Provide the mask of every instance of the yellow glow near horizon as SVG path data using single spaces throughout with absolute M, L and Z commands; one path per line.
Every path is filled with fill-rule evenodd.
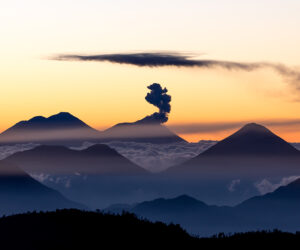
M 173 67 L 159 68 L 145 68 L 107 63 L 50 61 L 47 57 L 61 53 L 86 53 L 150 51 L 173 51 L 198 53 L 200 58 L 240 61 L 263 61 L 280 62 L 290 65 L 299 65 L 300 45 L 300 34 L 298 30 L 300 22 L 300 2 L 295 0 L 253 1 L 222 0 L 202 1 L 191 0 L 185 1 L 142 1 L 130 0 L 126 1 L 62 0 L 43 1 L 33 0 L 13 0 L 0 2 L 0 30 L 1 34 L 0 47 L 0 71 L 1 91 L 0 130 L 2 131 L 19 121 L 38 115 L 48 116 L 63 111 L 68 111 L 95 128 L 102 129 L 120 122 L 130 122 L 140 119 L 157 110 L 144 100 L 149 83 L 157 82 L 168 88 L 172 98 L 172 109 L 168 124 L 230 121 L 276 119 L 297 119 L 300 102 L 294 101 L 300 94 L 282 78 L 270 70 L 262 70 L 251 72 L 229 71 L 217 69 L 177 68 Z M 221 139 L 232 131 L 224 131 L 220 133 L 181 135 L 192 142 L 202 139 Z M 300 131 L 275 128 L 275 132 L 288 141 L 300 141 Z

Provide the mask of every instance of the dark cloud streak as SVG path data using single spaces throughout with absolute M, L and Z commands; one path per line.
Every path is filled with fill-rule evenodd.
M 143 67 L 161 67 L 165 66 L 188 67 L 206 67 L 208 68 L 217 66 L 229 69 L 253 70 L 261 66 L 257 63 L 243 63 L 227 61 L 209 60 L 193 60 L 191 56 L 186 55 L 178 53 L 166 53 L 155 52 L 151 53 L 135 53 L 113 54 L 86 55 L 58 55 L 52 59 L 58 60 L 83 61 L 105 61 L 113 63 L 124 64 L 128 64 Z
M 230 61 L 214 60 L 199 60 L 193 59 L 193 56 L 179 53 L 173 53 L 153 52 L 151 53 L 125 53 L 109 54 L 87 55 L 59 55 L 52 58 L 56 60 L 73 61 L 97 61 L 101 62 L 104 61 L 113 63 L 133 65 L 143 67 L 162 67 L 166 66 L 185 67 L 212 68 L 219 67 L 228 70 L 235 70 L 252 71 L 264 68 L 270 68 L 290 82 L 296 85 L 296 89 L 300 90 L 300 71 L 289 67 L 283 64 L 270 63 L 266 62 L 255 62 L 251 63 Z
M 224 122 L 202 123 L 179 124 L 168 124 L 168 128 L 169 128 L 175 132 L 181 134 L 186 134 L 209 133 L 214 133 L 232 130 L 238 129 L 247 124 L 253 121 L 237 121 L 235 122 Z M 255 122 L 263 125 L 269 128 L 281 128 L 285 130 L 294 131 L 300 131 L 300 119 L 295 119 L 293 120 L 265 120 L 255 121 Z

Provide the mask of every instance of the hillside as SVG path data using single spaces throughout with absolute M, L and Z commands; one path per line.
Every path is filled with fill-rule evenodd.
M 84 150 L 75 150 L 62 146 L 54 146 L 48 145 L 38 146 L 32 149 L 16 153 L 6 158 L 6 160 L 19 166 L 27 172 L 36 174 L 71 175 L 77 174 L 78 175 L 87 175 L 85 174 L 96 175 L 108 174 L 113 175 L 124 175 L 147 174 L 147 171 L 133 163 L 113 149 L 106 145 L 102 144 L 96 144 Z
M 0 215 L 31 211 L 36 210 L 54 210 L 58 208 L 79 208 L 84 209 L 86 207 L 78 203 L 73 202 L 67 199 L 58 192 L 50 188 L 45 186 L 32 178 L 27 174 L 16 166 L 12 164 L 5 161 L 0 161 Z

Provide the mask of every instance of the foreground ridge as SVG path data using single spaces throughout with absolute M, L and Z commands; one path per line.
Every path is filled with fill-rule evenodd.
M 0 218 L 0 223 L 1 247 L 8 249 L 29 249 L 33 250 L 38 249 L 91 249 L 100 248 L 105 245 L 110 247 L 121 246 L 129 246 L 133 248 L 140 247 L 146 244 L 153 246 L 174 246 L 179 244 L 186 247 L 224 246 L 241 247 L 247 244 L 254 246 L 258 243 L 268 244 L 268 246 L 275 246 L 280 243 L 293 242 L 300 242 L 300 234 L 285 233 L 277 230 L 271 231 L 263 231 L 251 232 L 228 235 L 221 233 L 208 238 L 199 238 L 188 234 L 178 225 L 171 224 L 167 225 L 160 222 L 153 223 L 146 220 L 138 219 L 135 215 L 128 213 L 124 213 L 120 215 L 106 214 L 99 212 L 83 211 L 72 209 L 68 209 L 51 212 L 29 213 Z

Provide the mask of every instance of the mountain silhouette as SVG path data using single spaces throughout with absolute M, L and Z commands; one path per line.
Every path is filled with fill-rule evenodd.
M 110 212 L 118 213 L 122 213 L 122 211 L 129 211 L 133 212 L 137 214 L 142 213 L 140 214 L 146 215 L 146 214 L 150 215 L 154 213 L 176 213 L 180 212 L 181 213 L 185 213 L 189 210 L 204 209 L 208 207 L 205 203 L 187 195 L 181 195 L 172 199 L 158 198 L 150 201 L 146 201 L 139 203 L 131 204 L 133 205 L 127 204 L 114 204 L 106 208 L 105 211 Z
M 269 214 L 270 213 L 281 211 L 288 214 L 292 212 L 295 213 L 300 210 L 300 179 L 298 179 L 285 186 L 280 187 L 273 192 L 266 194 L 262 196 L 257 196 L 249 199 L 240 204 L 238 208 L 243 210 L 243 209 L 255 211 L 265 210 L 269 210 Z
M 100 144 L 96 144 L 86 149 L 80 150 L 71 149 L 64 146 L 44 145 L 26 151 L 18 152 L 6 158 L 6 161 L 17 165 L 24 170 L 29 173 L 44 184 L 54 189 L 59 191 L 65 196 L 86 205 L 91 208 L 96 209 L 107 206 L 114 203 L 132 201 L 132 197 L 136 197 L 141 195 L 139 189 L 144 180 L 152 174 L 135 164 L 106 145 Z
M 98 131 L 92 128 L 79 119 L 67 112 L 61 112 L 46 118 L 42 116 L 38 116 L 34 117 L 27 121 L 23 121 L 19 122 L 2 133 L 0 135 L 0 144 L 9 144 L 24 143 L 33 142 L 43 144 L 72 144 L 81 143 L 87 140 L 92 140 L 99 137 L 101 133 Z
M 219 142 L 201 154 L 207 156 L 213 155 L 220 156 L 220 155 L 231 156 L 247 156 L 252 155 L 256 156 L 279 155 L 285 155 L 290 156 L 299 155 L 300 152 L 284 140 L 273 133 L 268 129 L 260 124 L 251 123 L 246 125 L 236 132 L 223 140 Z
M 300 202 L 300 179 L 297 180 L 285 186 L 280 187 L 273 192 L 264 195 L 251 198 L 233 207 L 225 206 L 216 206 L 208 205 L 203 202 L 186 195 L 181 196 L 169 199 L 157 199 L 150 201 L 138 203 L 131 206 L 125 205 L 113 206 L 109 207 L 104 211 L 109 211 L 115 213 L 122 213 L 122 211 L 126 211 L 134 213 L 139 216 L 154 221 L 162 221 L 166 223 L 178 223 L 189 232 L 198 235 L 210 235 L 222 232 L 226 233 L 251 231 L 256 230 L 270 230 L 277 229 L 294 232 L 299 229 L 300 215 L 299 216 Z
M 120 216 L 89 211 L 81 211 L 73 209 L 65 209 L 53 212 L 33 213 L 28 213 L 0 218 L 0 223 L 1 245 L 2 249 L 18 250 L 23 249 L 37 250 L 44 249 L 48 250 L 59 249 L 71 250 L 72 249 L 95 249 L 102 248 L 94 246 L 107 246 L 112 249 L 126 248 L 135 249 L 140 249 L 142 245 L 146 244 L 152 248 L 159 246 L 164 246 L 173 247 L 181 245 L 192 249 L 195 243 L 202 246 L 198 239 L 191 236 L 178 225 L 167 225 L 163 223 L 152 223 L 148 221 L 136 218 L 133 214 L 124 214 Z
M 163 125 L 143 119 L 133 123 L 120 123 L 102 132 L 91 127 L 73 115 L 67 112 L 61 112 L 47 118 L 42 116 L 36 116 L 27 121 L 21 121 L 0 134 L 0 145 L 4 145 L 22 143 L 34 143 L 52 145 L 64 145 L 68 146 L 73 145 L 80 145 L 86 141 L 97 143 L 113 141 L 128 141 L 152 143 L 166 143 L 183 142 L 184 140 Z
M 199 155 L 188 161 L 180 165 L 174 167 L 167 170 L 166 173 L 187 174 L 200 174 L 204 176 L 213 176 L 234 177 L 238 178 L 245 177 L 279 176 L 288 176 L 300 174 L 300 152 L 288 143 L 263 126 L 253 123 L 246 125 L 236 132 L 223 140 L 217 143 Z
M 108 207 L 105 211 L 118 214 L 127 211 L 135 214 L 140 217 L 148 219 L 152 221 L 161 221 L 167 223 L 174 223 L 179 224 L 190 233 L 198 235 L 208 235 L 216 232 L 220 229 L 222 231 L 226 229 L 226 231 L 230 231 L 227 226 L 230 226 L 229 222 L 232 218 L 232 214 L 230 208 L 224 207 L 210 206 L 201 201 L 195 199 L 187 195 L 182 195 L 177 197 L 168 199 L 161 198 L 136 204 L 130 207 L 125 205 L 116 207 L 116 206 Z M 226 225 L 221 227 L 221 224 Z
M 145 118 L 132 123 L 120 123 L 104 131 L 103 132 L 103 136 L 105 140 L 126 141 L 140 142 L 149 143 L 162 144 L 182 142 L 186 142 L 186 141 L 171 131 L 165 126 L 161 124 L 156 122 L 150 121 Z
M 38 174 L 65 175 L 112 175 L 133 175 L 146 174 L 147 171 L 133 163 L 113 149 L 106 145 L 100 144 L 96 144 L 84 150 L 78 150 L 70 149 L 64 146 L 58 146 L 46 145 L 38 146 L 32 149 L 16 153 L 6 158 L 6 160 L 19 166 L 28 173 Z
M 77 203 L 70 201 L 64 197 L 58 192 L 54 190 L 43 185 L 31 177 L 15 165 L 3 160 L 0 163 L 0 204 L 1 202 L 0 211 L 0 215 L 7 214 L 11 214 L 30 211 L 37 210 L 54 210 L 60 208 L 78 208 L 82 209 L 86 208 L 86 207 Z

